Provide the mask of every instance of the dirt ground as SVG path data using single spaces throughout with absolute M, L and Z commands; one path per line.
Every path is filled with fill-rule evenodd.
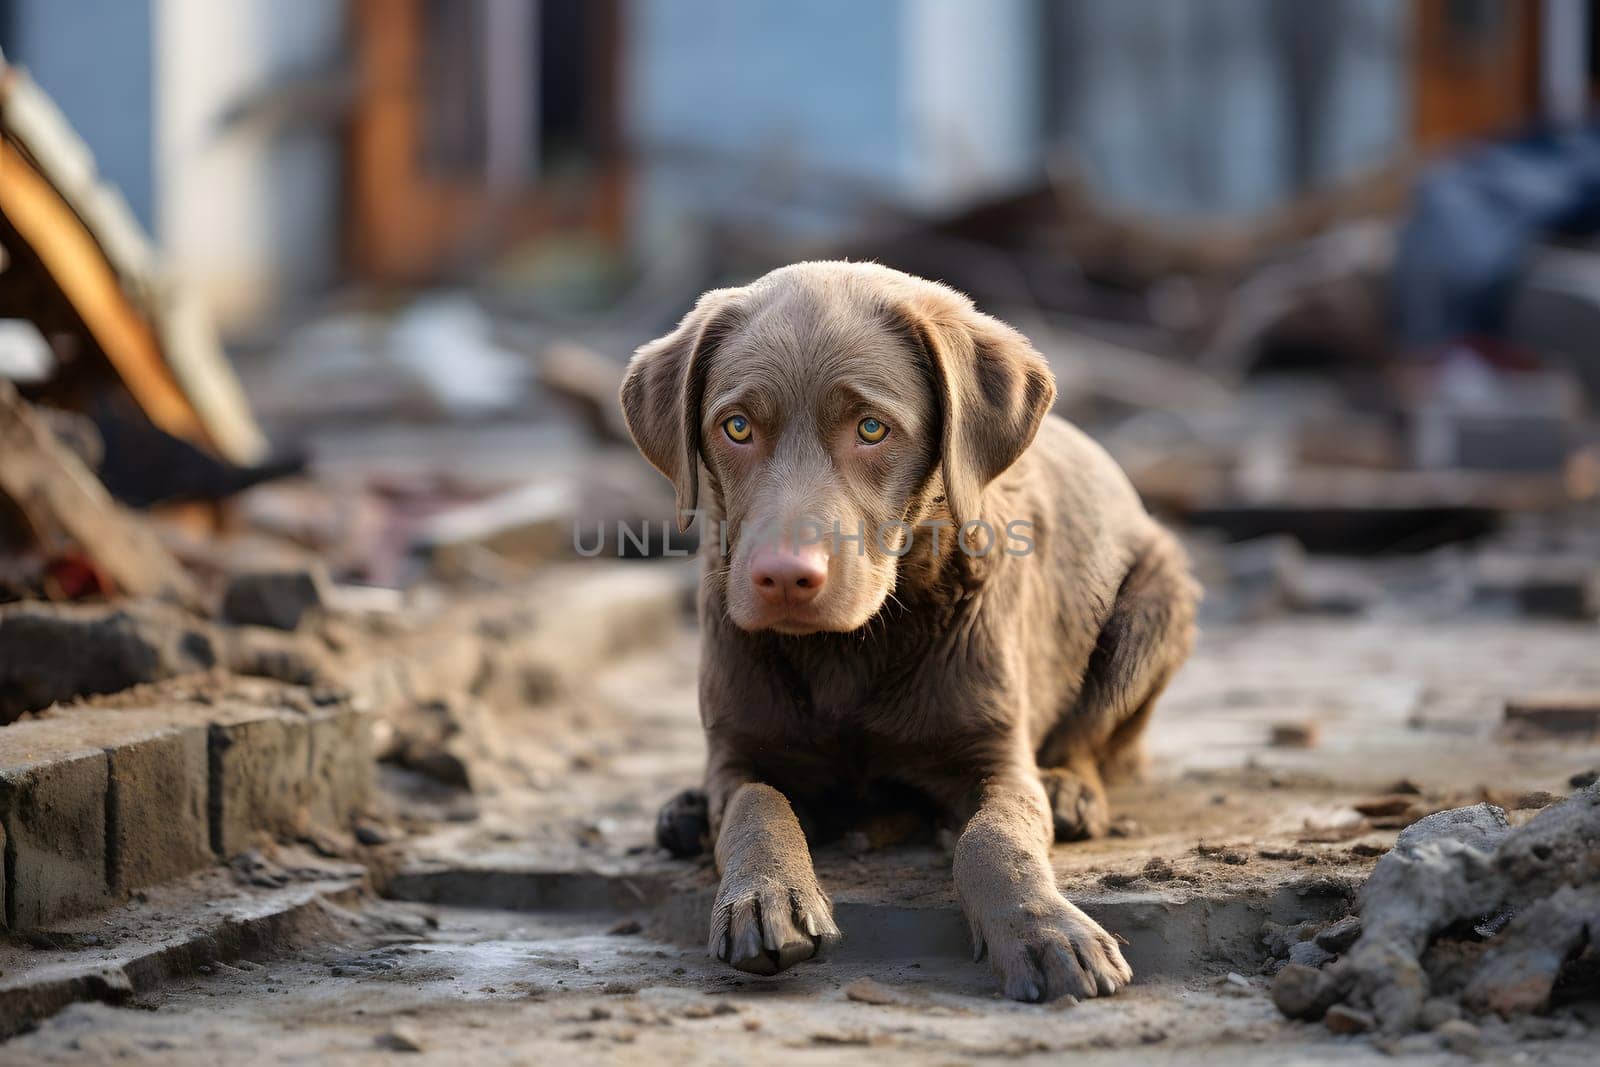
M 1114 999 L 1037 1007 L 1000 1000 L 985 965 L 971 964 L 940 841 L 878 849 L 855 837 L 819 849 L 816 865 L 847 937 L 837 953 L 770 980 L 738 974 L 706 957 L 702 944 L 714 880 L 707 864 L 670 860 L 650 843 L 655 808 L 698 777 L 701 748 L 694 708 L 694 632 L 609 665 L 558 701 L 498 717 L 467 758 L 476 771 L 470 802 L 386 768 L 392 803 L 425 832 L 376 849 L 369 862 L 379 892 L 318 904 L 280 946 L 167 983 L 122 1005 L 76 1004 L 4 1047 L 6 1062 L 326 1062 L 412 1056 L 420 1062 L 748 1062 L 775 1049 L 795 1061 L 826 1063 L 1074 1057 L 1152 1062 L 1328 1062 L 1353 1058 L 1442 1063 L 1464 1052 L 1497 1062 L 1591 1062 L 1596 1013 L 1581 1005 L 1515 1023 L 1479 1018 L 1468 1035 L 1346 1036 L 1280 1017 L 1267 993 L 1273 962 L 1262 932 L 1337 919 L 1354 910 L 1354 893 L 1405 821 L 1419 813 L 1490 798 L 1521 821 L 1564 792 L 1572 775 L 1600 765 L 1600 740 L 1509 738 L 1502 727 L 1504 700 L 1531 690 L 1600 688 L 1600 658 L 1593 626 L 1500 621 L 1438 623 L 1412 620 L 1290 620 L 1209 627 L 1151 727 L 1151 769 L 1144 782 L 1116 790 L 1114 836 L 1055 850 L 1062 889 L 1126 941 L 1137 982 Z M 1309 748 L 1273 744 L 1274 727 L 1313 727 Z

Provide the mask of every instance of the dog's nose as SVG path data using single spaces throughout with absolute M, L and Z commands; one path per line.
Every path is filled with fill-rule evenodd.
M 828 555 L 820 546 L 811 545 L 793 549 L 759 547 L 751 558 L 751 579 L 759 596 L 767 603 L 775 606 L 785 604 L 798 605 L 807 603 L 816 597 L 827 581 Z

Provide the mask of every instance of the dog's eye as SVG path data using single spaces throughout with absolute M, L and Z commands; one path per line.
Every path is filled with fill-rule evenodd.
M 736 443 L 745 443 L 752 437 L 752 428 L 747 418 L 742 415 L 733 415 L 724 421 L 723 428 L 727 436 Z
M 871 444 L 875 444 L 882 441 L 887 435 L 889 431 L 889 427 L 876 418 L 869 417 L 861 420 L 857 428 L 858 437 L 864 442 Z

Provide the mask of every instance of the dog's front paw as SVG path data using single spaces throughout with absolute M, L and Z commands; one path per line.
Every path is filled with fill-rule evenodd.
M 695 857 L 705 850 L 710 828 L 707 794 L 702 790 L 690 789 L 679 792 L 658 811 L 655 833 L 656 843 L 677 858 Z
M 1053 768 L 1039 771 L 1051 808 L 1055 842 L 1064 842 L 1096 838 L 1106 835 L 1110 825 L 1110 808 L 1103 789 L 1097 781 L 1091 781 L 1069 769 Z
M 1068 995 L 1083 998 L 1112 994 L 1132 980 L 1132 974 L 1114 938 L 1092 919 L 1057 893 L 1040 904 L 997 908 L 979 916 L 973 924 L 974 958 L 979 961 L 986 952 L 1008 998 L 1040 1003 Z
M 775 974 L 837 942 L 840 934 L 832 916 L 831 905 L 812 876 L 790 878 L 725 876 L 712 912 L 709 952 L 742 971 L 763 975 Z

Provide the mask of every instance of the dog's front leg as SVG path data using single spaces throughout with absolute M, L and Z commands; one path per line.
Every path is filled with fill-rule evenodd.
M 746 972 L 771 975 L 811 956 L 840 937 L 832 916 L 831 904 L 817 882 L 803 832 L 788 799 L 774 787 L 757 782 L 745 782 L 732 789 L 716 830 L 715 857 L 722 878 L 711 918 L 709 953 Z
M 1081 998 L 1112 994 L 1133 977 L 1115 940 L 1102 927 L 1066 899 L 1057 888 L 1049 857 L 1053 833 L 1051 813 L 1036 771 L 1019 759 L 1015 766 L 1007 764 L 984 778 L 974 810 L 957 843 L 954 864 L 956 888 L 971 928 L 975 960 L 987 953 L 1008 998 L 1025 1001 L 1046 1001 L 1070 994 Z

